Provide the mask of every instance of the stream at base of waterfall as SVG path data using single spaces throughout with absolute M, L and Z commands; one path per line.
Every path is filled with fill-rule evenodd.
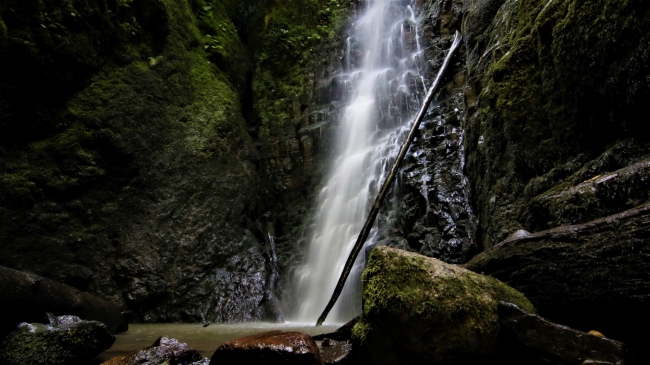
M 228 341 L 258 333 L 277 330 L 306 332 L 311 335 L 315 335 L 334 331 L 337 326 L 314 327 L 312 323 L 286 323 L 280 324 L 272 323 L 250 322 L 252 323 L 212 324 L 207 327 L 200 323 L 164 323 L 130 324 L 128 331 L 116 335 L 116 341 L 110 349 L 98 356 L 96 363 L 100 363 L 118 356 L 124 356 L 150 346 L 161 336 L 175 338 L 196 350 L 204 357 L 210 358 L 216 349 L 222 344 Z
M 303 322 L 315 322 L 331 296 L 343 267 L 367 216 L 370 207 L 398 150 L 409 122 L 417 111 L 427 88 L 427 82 L 423 75 L 426 66 L 418 28 L 417 8 L 404 1 L 375 0 L 367 2 L 360 17 L 352 24 L 340 73 L 336 75 L 337 80 L 343 80 L 347 105 L 336 124 L 338 125 L 335 151 L 326 180 L 322 186 L 307 237 L 308 243 L 304 261 L 293 272 L 294 296 L 288 319 Z M 327 319 L 328 323 L 344 323 L 361 313 L 361 275 L 365 262 L 365 252 L 362 251 L 339 299 Z M 365 246 L 373 246 L 379 237 L 375 226 Z

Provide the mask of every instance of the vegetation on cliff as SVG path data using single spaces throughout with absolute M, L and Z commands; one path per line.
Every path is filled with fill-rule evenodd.
M 633 163 L 647 153 L 648 125 L 639 115 L 646 113 L 643 106 L 650 93 L 648 82 L 650 49 L 647 45 L 650 26 L 650 10 L 643 1 L 552 1 L 532 0 L 518 1 L 493 0 L 466 3 L 467 13 L 462 26 L 468 37 L 468 72 L 472 89 L 467 93 L 468 113 L 466 146 L 469 174 L 481 224 L 482 246 L 491 247 L 519 229 L 531 230 L 553 228 L 544 223 L 554 218 L 537 216 L 529 210 L 530 199 L 550 189 L 566 189 L 579 178 L 586 180 L 603 173 L 614 171 Z M 585 165 L 592 165 L 579 177 L 568 177 Z M 622 207 L 612 206 L 605 214 L 615 213 Z
M 65 6 L 39 2 L 3 2 L 0 11 L 8 33 L 2 49 L 2 62 L 13 70 L 0 76 L 1 129 L 0 172 L 2 264 L 43 274 L 120 302 L 126 301 L 139 315 L 162 300 L 177 303 L 167 285 L 194 276 L 192 264 L 199 264 L 209 277 L 210 268 L 220 267 L 234 254 L 227 245 L 255 247 L 255 239 L 219 216 L 251 216 L 255 193 L 254 153 L 240 106 L 245 69 L 223 65 L 247 65 L 247 54 L 221 2 L 143 0 L 111 2 L 67 1 Z M 180 309 L 153 315 L 201 319 L 217 295 L 199 290 L 205 298 L 185 314 Z M 262 252 L 252 251 L 248 260 L 241 260 L 230 270 L 263 270 Z M 260 288 L 251 288 L 245 295 L 257 302 L 234 316 L 257 316 Z M 189 256 L 179 259 L 172 255 L 180 249 L 204 254 L 197 260 Z M 167 230 L 164 234 L 163 244 L 153 244 L 150 234 Z M 167 221 L 184 219 L 183 229 L 174 229 Z M 180 297 L 196 291 L 196 285 L 184 285 Z M 203 228 L 197 226 L 216 219 L 214 226 Z M 214 207 L 228 206 L 215 215 Z M 167 191 L 174 191 L 174 199 L 168 199 Z M 145 241 L 139 234 L 150 235 Z M 214 244 L 219 248 L 205 251 Z
M 347 2 L 323 0 L 297 1 L 266 1 L 170 0 L 68 1 L 61 3 L 10 0 L 0 3 L 0 62 L 7 71 L 0 74 L 0 217 L 1 265 L 32 271 L 125 304 L 136 312 L 136 318 L 148 320 L 247 320 L 278 312 L 269 303 L 270 247 L 257 219 L 273 207 L 274 191 L 265 190 L 265 200 L 258 196 L 264 178 L 253 137 L 280 135 L 296 98 L 312 86 L 307 78 L 313 47 L 340 27 Z M 237 288 L 237 281 L 247 282 L 245 288 Z
M 264 29 L 256 39 L 255 54 L 257 62 L 254 81 L 252 86 L 255 97 L 254 109 L 259 119 L 259 136 L 268 136 L 281 130 L 287 126 L 293 127 L 301 112 L 294 111 L 295 102 L 305 94 L 311 94 L 314 80 L 310 77 L 314 47 L 323 40 L 336 38 L 338 30 L 346 24 L 349 9 L 347 0 L 313 0 L 309 1 L 276 1 L 265 10 L 264 21 Z

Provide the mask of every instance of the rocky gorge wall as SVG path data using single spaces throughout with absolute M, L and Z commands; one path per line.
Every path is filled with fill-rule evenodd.
M 648 8 L 646 3 L 631 1 L 560 2 L 528 1 L 476 1 L 467 3 L 463 27 L 468 46 L 467 63 L 469 77 L 467 135 L 466 140 L 468 171 L 481 225 L 478 233 L 482 247 L 491 247 L 519 229 L 537 231 L 567 224 L 581 223 L 630 208 L 646 201 L 645 190 L 629 179 L 628 187 L 613 193 L 582 194 L 570 188 L 603 174 L 615 171 L 648 158 L 648 125 L 644 119 L 643 102 L 649 93 L 647 60 Z
M 469 180 L 478 220 L 477 241 L 485 252 L 470 262 L 467 267 L 502 279 L 528 296 L 543 316 L 577 328 L 599 327 L 610 336 L 635 345 L 642 363 L 649 359 L 643 345 L 646 335 L 634 336 L 630 334 L 646 326 L 650 320 L 644 308 L 648 301 L 647 278 L 646 223 L 642 213 L 648 200 L 647 173 L 644 167 L 648 158 L 648 124 L 644 117 L 643 105 L 650 92 L 648 58 L 649 6 L 641 1 L 528 1 L 471 1 L 464 4 L 463 32 L 466 36 L 467 90 L 465 96 L 467 109 L 465 146 Z M 526 269 L 526 284 L 515 281 L 515 266 Z M 531 250 L 518 258 L 510 254 L 515 247 Z M 545 268 L 525 263 L 528 259 L 548 263 Z M 547 241 L 535 239 L 535 235 L 550 237 Z M 490 270 L 478 262 L 491 262 Z M 582 265 L 596 269 L 591 274 Z
M 413 144 L 390 202 L 378 220 L 384 244 L 413 251 L 454 263 L 463 263 L 483 251 L 466 265 L 470 269 L 494 276 L 526 294 L 544 317 L 586 331 L 596 328 L 635 347 L 640 362 L 649 358 L 643 346 L 648 336 L 635 334 L 650 323 L 645 309 L 648 298 L 647 220 L 648 184 L 648 125 L 645 120 L 643 106 L 648 96 L 648 6 L 642 2 L 502 1 L 478 0 L 474 1 L 421 1 L 421 28 L 430 69 L 435 72 L 455 30 L 460 30 L 466 40 L 452 71 L 444 79 L 445 88 L 438 95 Z
M 300 257 L 316 191 L 325 173 L 343 90 L 334 76 L 342 64 L 347 20 L 354 18 L 363 1 L 105 1 L 56 3 L 6 1 L 0 4 L 0 62 L 4 71 L 0 77 L 0 265 L 35 272 L 124 304 L 141 321 L 236 321 L 281 318 L 281 295 L 289 295 L 284 275 Z M 462 31 L 465 41 L 412 146 L 391 200 L 379 219 L 384 244 L 462 264 L 484 250 L 468 267 L 492 274 L 526 294 L 543 316 L 581 328 L 596 323 L 627 341 L 620 329 L 632 322 L 649 323 L 643 313 L 646 291 L 645 213 L 622 223 L 614 218 L 648 202 L 648 128 L 642 108 L 650 90 L 648 62 L 649 6 L 642 1 L 418 0 L 424 49 L 432 78 L 456 30 Z M 574 281 L 574 302 L 553 300 L 572 287 L 561 279 L 587 272 L 591 277 Z M 580 289 L 596 276 L 601 288 L 614 288 L 630 273 L 639 280 L 626 282 L 625 291 Z M 627 308 L 635 310 L 610 322 L 593 320 Z M 593 264 L 608 268 L 608 277 L 586 269 Z M 510 270 L 513 261 L 531 264 Z M 536 243 L 539 250 L 519 247 Z M 568 251 L 561 246 L 580 243 Z
M 291 194 L 303 194 L 303 146 L 284 136 L 284 132 L 297 136 L 292 119 L 280 120 L 296 107 L 314 61 L 314 46 L 320 39 L 336 39 L 337 22 L 346 8 L 334 1 L 274 2 L 102 0 L 62 2 L 3 2 L 0 6 L 1 29 L 0 124 L 2 139 L 0 151 L 0 242 L 0 265 L 44 275 L 125 305 L 137 321 L 221 321 L 279 320 L 281 316 L 274 293 L 283 256 L 281 239 L 276 253 L 275 236 L 292 232 L 292 220 L 285 226 L 279 223 Z M 282 164 L 289 155 L 295 158 L 296 172 Z

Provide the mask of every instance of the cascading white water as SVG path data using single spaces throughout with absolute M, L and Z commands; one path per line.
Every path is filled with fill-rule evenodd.
M 383 180 L 383 175 L 399 147 L 398 140 L 404 125 L 415 112 L 425 88 L 425 81 L 419 69 L 423 63 L 414 9 L 404 1 L 373 0 L 368 2 L 365 12 L 358 20 L 351 36 L 346 43 L 346 68 L 337 77 L 343 80 L 351 96 L 341 119 L 336 158 L 333 162 L 325 185 L 319 195 L 318 205 L 305 260 L 295 271 L 296 295 L 292 320 L 303 322 L 316 321 L 333 292 L 342 269 L 367 216 L 370 205 Z M 353 270 L 339 299 L 326 322 L 343 322 L 351 319 L 361 312 L 360 277 L 365 262 L 364 251 L 357 259 Z M 378 240 L 376 226 L 371 233 L 366 245 L 372 245 Z M 361 59 L 353 63 L 351 52 Z M 355 64 L 359 65 L 359 69 L 353 69 Z

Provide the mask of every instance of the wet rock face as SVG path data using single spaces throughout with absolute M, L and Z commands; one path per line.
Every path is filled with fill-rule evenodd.
M 150 347 L 139 351 L 133 354 L 115 358 L 104 363 L 101 365 L 157 365 L 161 364 L 178 365 L 188 365 L 193 364 L 197 365 L 207 363 L 207 359 L 204 360 L 198 352 L 187 345 L 173 338 L 161 337 Z
M 281 129 L 281 133 L 270 136 L 268 142 L 261 145 L 261 174 L 267 183 L 262 188 L 265 194 L 263 204 L 269 211 L 264 217 L 263 230 L 273 237 L 277 256 L 278 273 L 282 274 L 276 288 L 278 297 L 288 295 L 286 291 L 291 291 L 290 285 L 285 285 L 286 272 L 298 261 L 305 251 L 304 235 L 310 223 L 310 218 L 318 187 L 326 172 L 334 143 L 335 117 L 343 106 L 333 101 L 330 93 L 335 86 L 327 82 L 340 66 L 340 53 L 343 48 L 342 36 L 338 35 L 332 39 L 324 41 L 313 49 L 313 54 L 305 70 L 304 80 L 300 88 L 300 94 L 295 94 L 291 101 L 290 118 Z
M 88 363 L 92 358 L 111 347 L 116 338 L 108 332 L 103 324 L 95 321 L 84 321 L 74 316 L 62 316 L 56 317 L 52 316 L 50 325 L 23 323 L 19 324 L 16 330 L 5 337 L 0 347 L 0 363 L 10 365 L 20 365 L 37 364 L 48 365 L 79 364 Z
M 470 201 L 468 182 L 464 168 L 464 126 L 462 122 L 465 116 L 463 97 L 465 84 L 463 56 L 462 48 L 444 78 L 442 88 L 428 112 L 409 151 L 400 173 L 392 201 L 385 209 L 391 211 L 390 216 L 381 217 L 389 227 L 384 234 L 386 238 L 383 244 L 416 252 L 451 263 L 464 263 L 478 250 L 475 241 L 476 219 Z M 460 3 L 434 1 L 423 4 L 421 32 L 424 52 L 430 63 L 426 66 L 427 77 L 432 80 L 440 67 L 452 42 L 454 30 L 459 29 L 462 15 Z M 418 100 L 414 109 L 420 107 Z
M 647 274 L 650 269 L 650 253 L 646 241 L 650 231 L 650 204 L 646 203 L 636 208 L 580 225 L 565 226 L 510 239 L 478 255 L 466 265 L 468 269 L 498 278 L 525 294 L 535 306 L 541 315 L 554 321 L 586 331 L 594 329 L 602 332 L 613 338 L 633 345 L 644 359 L 649 358 L 645 347 L 649 337 L 643 331 L 650 323 L 650 316 L 646 308 L 650 293 Z
M 496 279 L 476 274 L 456 266 L 450 265 L 436 259 L 388 247 L 378 247 L 373 250 L 363 277 L 363 313 L 361 319 L 354 327 L 353 336 L 361 344 L 367 364 L 423 364 L 427 363 L 452 364 L 467 356 L 487 356 L 496 354 L 499 331 L 497 307 L 500 300 L 513 301 L 533 312 L 533 307 L 522 294 Z
M 631 191 L 640 181 L 632 179 L 617 186 L 629 188 L 602 189 L 608 183 L 598 178 L 648 159 L 648 125 L 636 116 L 646 114 L 642 106 L 650 94 L 650 86 L 644 81 L 650 73 L 648 60 L 650 53 L 645 40 L 649 37 L 650 15 L 648 7 L 641 1 L 620 2 L 605 0 L 586 3 L 579 1 L 551 2 L 540 0 L 516 1 L 492 0 L 464 1 L 463 33 L 466 37 L 468 86 L 465 96 L 467 110 L 465 143 L 468 173 L 476 212 L 481 223 L 477 236 L 482 247 L 494 246 L 519 229 L 531 231 L 584 222 L 615 213 L 648 200 Z M 579 196 L 570 192 L 588 187 L 578 185 L 591 179 L 598 192 Z M 625 203 L 630 196 L 630 206 Z
M 272 331 L 238 339 L 225 343 L 216 350 L 211 359 L 210 364 L 216 365 L 223 364 L 241 365 L 254 364 L 261 364 L 314 365 L 318 365 L 322 364 L 319 350 L 313 339 L 305 333 L 297 332 Z

